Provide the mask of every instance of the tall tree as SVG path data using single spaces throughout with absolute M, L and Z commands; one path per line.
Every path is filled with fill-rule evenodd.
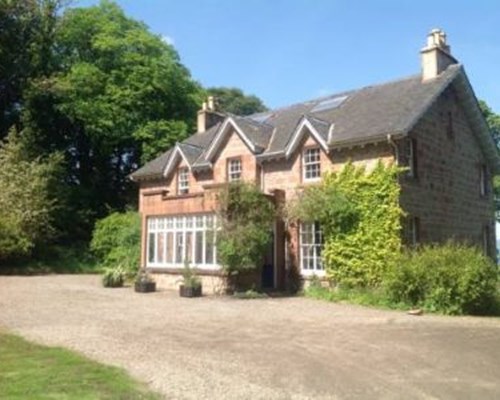
M 213 87 L 207 89 L 208 94 L 216 97 L 217 103 L 220 110 L 242 116 L 249 115 L 260 112 L 267 111 L 267 108 L 264 104 L 261 99 L 254 95 L 246 95 L 241 89 L 228 87 Z
M 54 233 L 52 221 L 52 216 L 56 207 L 56 199 L 53 194 L 55 179 L 60 168 L 61 157 L 55 153 L 47 157 L 28 158 L 21 136 L 13 128 L 6 139 L 0 143 L 0 205 L 0 261 L 10 257 L 26 255 L 32 251 L 35 245 L 45 240 Z
M 6 136 L 8 131 L 13 124 L 19 126 L 21 111 L 23 107 L 23 95 L 30 79 L 50 74 L 54 67 L 52 54 L 52 50 L 57 14 L 61 6 L 61 0 L 0 0 L 0 135 L 0 139 Z
M 158 36 L 151 34 L 145 25 L 127 17 L 115 3 L 104 1 L 98 5 L 86 8 L 66 9 L 58 24 L 53 47 L 58 68 L 55 74 L 33 80 L 25 94 L 25 106 L 23 115 L 24 133 L 29 139 L 34 153 L 39 154 L 55 151 L 64 151 L 67 171 L 64 182 L 66 197 L 65 215 L 60 219 L 66 223 L 61 228 L 83 237 L 90 232 L 95 218 L 103 216 L 113 209 L 123 209 L 127 204 L 135 202 L 136 192 L 126 176 L 137 167 L 143 153 L 143 160 L 153 157 L 161 150 L 159 144 L 183 139 L 194 124 L 196 112 L 202 99 L 202 90 L 182 64 L 175 50 Z

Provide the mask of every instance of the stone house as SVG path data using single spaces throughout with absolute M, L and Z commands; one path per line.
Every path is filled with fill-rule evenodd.
M 462 65 L 452 56 L 444 32 L 434 29 L 428 36 L 426 45 L 421 51 L 421 74 L 325 97 L 246 117 L 224 114 L 217 111 L 212 97 L 198 113 L 198 132 L 139 169 L 131 176 L 139 185 L 139 210 L 142 216 L 142 253 L 141 264 L 157 275 L 160 285 L 173 287 L 185 259 L 195 266 L 207 287 L 219 283 L 220 273 L 213 233 L 216 189 L 227 182 L 242 180 L 254 182 L 280 205 L 291 200 L 301 187 L 317 183 L 325 172 L 340 170 L 348 160 L 371 167 L 381 160 L 407 166 L 409 171 L 401 180 L 402 188 L 400 202 L 407 215 L 402 234 L 406 243 L 441 242 L 451 238 L 468 241 L 481 247 L 493 257 L 495 253 L 495 239 L 492 176 L 500 171 L 500 160 L 472 88 Z M 278 288 L 284 287 L 293 270 L 305 277 L 324 274 L 321 258 L 321 226 L 278 220 L 273 223 L 273 245 L 263 257 L 261 282 L 255 284 Z

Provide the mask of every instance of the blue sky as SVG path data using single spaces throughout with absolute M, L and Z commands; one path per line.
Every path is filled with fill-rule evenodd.
M 260 97 L 269 107 L 273 108 L 324 95 L 408 76 L 419 72 L 420 66 L 419 50 L 424 46 L 427 34 L 433 27 L 441 27 L 447 34 L 453 55 L 464 64 L 478 98 L 485 100 L 496 112 L 500 114 L 500 1 L 433 0 L 406 1 L 402 0 L 369 1 L 299 0 L 140 0 L 119 0 L 118 2 L 128 15 L 146 23 L 154 33 L 161 35 L 171 42 L 179 53 L 183 63 L 191 72 L 193 77 L 205 86 L 235 86 Z M 85 0 L 76 4 L 87 5 L 97 1 Z

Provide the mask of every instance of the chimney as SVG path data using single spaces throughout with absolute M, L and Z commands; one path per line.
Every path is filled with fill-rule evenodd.
M 446 42 L 446 35 L 441 29 L 434 29 L 427 35 L 427 45 L 421 50 L 422 72 L 422 80 L 425 81 L 435 78 L 451 64 L 456 64 L 457 60 L 450 54 L 450 47 Z
M 223 114 L 216 112 L 215 99 L 213 96 L 209 96 L 206 101 L 202 103 L 202 109 L 198 111 L 197 118 L 197 129 L 198 133 L 204 132 L 225 118 Z

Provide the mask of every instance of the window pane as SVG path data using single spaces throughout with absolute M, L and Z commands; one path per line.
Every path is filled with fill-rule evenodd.
M 150 263 L 154 263 L 155 249 L 155 233 L 149 233 L 148 244 L 148 262 Z
M 191 263 L 192 261 L 192 250 L 193 252 L 192 239 L 193 237 L 192 232 L 186 232 L 186 236 L 185 253 L 184 258 L 187 262 Z
M 167 232 L 166 235 L 166 263 L 173 263 L 174 259 L 173 261 L 173 233 L 171 232 Z
M 213 235 L 211 231 L 208 231 L 206 234 L 205 258 L 205 263 L 208 264 L 213 264 L 214 262 L 214 250 L 213 243 L 214 245 L 213 239 Z
M 157 236 L 158 243 L 156 251 L 157 255 L 156 256 L 156 262 L 162 264 L 164 263 L 165 240 L 165 233 L 158 233 Z
M 202 264 L 203 262 L 203 231 L 199 231 L 195 233 L 195 263 L 198 264 Z
M 166 229 L 172 229 L 174 225 L 174 221 L 172 217 L 170 217 L 166 219 Z
M 163 218 L 158 218 L 157 223 L 157 229 L 160 230 L 164 230 L 165 228 L 165 219 Z
M 182 232 L 178 232 L 177 234 L 176 232 L 176 263 L 181 264 L 183 263 L 184 243 L 184 236 Z

